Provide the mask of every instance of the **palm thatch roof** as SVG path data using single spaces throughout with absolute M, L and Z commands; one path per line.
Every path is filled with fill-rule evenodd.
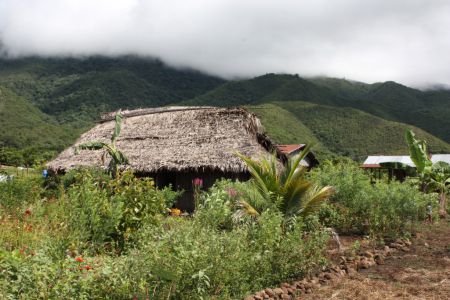
M 165 171 L 201 171 L 214 170 L 237 173 L 248 171 L 245 163 L 235 155 L 237 151 L 255 159 L 276 151 L 284 161 L 285 156 L 279 151 L 265 134 L 258 118 L 253 114 L 242 108 L 192 107 L 167 107 L 165 108 L 141 109 L 121 112 L 123 119 L 121 133 L 116 143 L 118 148 L 128 157 L 130 163 L 126 167 L 139 172 L 150 173 Z M 80 137 L 75 144 L 64 151 L 55 159 L 46 165 L 55 172 L 68 170 L 80 166 L 107 166 L 108 161 L 102 161 L 103 150 L 85 150 L 75 151 L 76 146 L 91 141 L 100 141 L 109 143 L 115 124 L 113 120 L 115 113 L 104 114 L 101 122 Z

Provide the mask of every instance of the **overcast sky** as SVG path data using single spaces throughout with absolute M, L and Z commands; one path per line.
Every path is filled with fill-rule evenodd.
M 297 73 L 304 76 L 323 75 L 346 78 L 369 82 L 393 80 L 416 86 L 432 83 L 450 84 L 450 0 L 255 0 L 0 0 L 0 39 L 9 56 L 38 55 L 52 56 L 101 54 L 106 55 L 134 54 L 157 57 L 174 66 L 189 67 L 228 78 L 253 76 L 271 72 Z

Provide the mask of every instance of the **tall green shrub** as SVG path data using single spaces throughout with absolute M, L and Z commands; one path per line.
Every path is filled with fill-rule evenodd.
M 327 183 L 333 185 L 337 193 L 330 198 L 330 205 L 323 207 L 319 215 L 333 227 L 342 232 L 357 232 L 379 237 L 399 235 L 409 230 L 415 222 L 424 219 L 426 212 L 426 207 L 434 195 L 426 195 L 420 192 L 415 186 L 408 183 L 378 181 L 375 185 L 370 183 L 370 179 L 356 163 L 349 162 L 334 164 L 328 162 L 323 164 L 319 169 L 314 170 L 311 174 L 311 179 L 319 184 Z

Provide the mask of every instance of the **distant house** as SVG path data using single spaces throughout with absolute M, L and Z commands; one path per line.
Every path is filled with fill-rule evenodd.
M 242 108 L 189 107 L 167 107 L 163 108 L 141 109 L 121 112 L 123 117 L 122 130 L 117 142 L 117 146 L 129 159 L 129 165 L 123 167 L 134 170 L 138 175 L 153 177 L 157 186 L 162 187 L 171 184 L 175 189 L 186 191 L 177 206 L 183 210 L 193 211 L 193 193 L 192 182 L 194 178 L 202 178 L 204 187 L 208 189 L 217 179 L 224 178 L 245 180 L 251 178 L 244 162 L 236 156 L 236 151 L 256 159 L 269 154 L 276 152 L 281 161 L 286 161 L 286 155 L 279 151 L 272 142 L 264 133 L 259 120 L 255 115 Z M 101 122 L 80 137 L 73 146 L 67 149 L 47 165 L 52 172 L 59 173 L 64 172 L 78 166 L 93 166 L 106 167 L 108 162 L 101 163 L 102 150 L 94 151 L 85 150 L 75 153 L 75 146 L 93 140 L 109 142 L 114 126 L 114 113 L 110 113 L 103 116 Z
M 387 173 L 389 178 L 390 179 L 394 178 L 398 180 L 403 181 L 406 177 L 409 171 L 394 167 L 396 163 L 403 164 L 415 169 L 415 165 L 411 160 L 410 156 L 386 156 L 380 155 L 378 156 L 368 156 L 362 165 L 362 168 L 369 170 L 372 170 L 373 174 L 380 179 L 383 173 Z M 450 164 L 450 154 L 436 154 L 431 156 L 431 161 L 434 163 L 441 161 L 446 162 Z M 383 165 L 383 163 L 390 163 L 388 167 Z
M 289 157 L 295 156 L 296 155 L 300 153 L 306 146 L 306 144 L 290 144 L 288 145 L 276 145 L 279 151 Z M 315 156 L 312 152 L 309 152 L 305 158 L 299 163 L 304 166 L 305 166 L 310 169 L 318 165 L 319 163 Z

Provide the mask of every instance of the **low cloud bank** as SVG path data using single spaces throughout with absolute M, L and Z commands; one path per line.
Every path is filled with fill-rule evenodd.
M 240 1 L 234 0 L 155 0 L 151 1 L 139 0 L 0 0 L 0 38 L 3 54 L 12 57 L 32 55 L 55 56 L 121 55 L 132 54 L 159 58 L 173 66 L 193 68 L 227 78 L 253 76 L 271 72 L 297 73 L 303 76 L 314 76 L 321 75 L 350 78 L 368 82 L 394 80 L 410 85 L 421 86 L 432 83 L 450 85 L 450 0 L 370 0 L 366 1 L 354 0 L 283 0 L 277 1 L 255 0 Z

